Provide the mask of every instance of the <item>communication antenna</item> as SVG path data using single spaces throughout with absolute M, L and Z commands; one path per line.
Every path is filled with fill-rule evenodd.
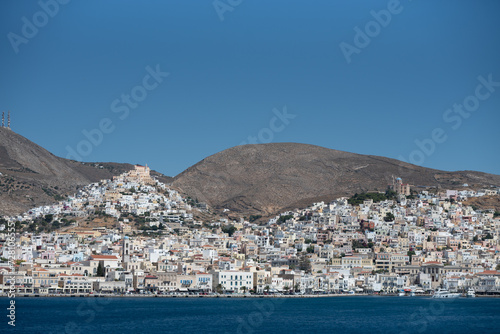
M 2 127 L 5 127 L 5 112 L 2 112 Z
M 11 120 L 10 117 L 10 109 L 8 112 L 8 124 L 7 128 L 10 129 Z

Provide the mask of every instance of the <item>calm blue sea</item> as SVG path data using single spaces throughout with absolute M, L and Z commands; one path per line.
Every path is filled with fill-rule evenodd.
M 0 333 L 101 333 L 105 334 L 120 333 L 300 333 L 361 333 L 365 334 L 384 333 L 500 333 L 500 299 L 487 298 L 439 300 L 422 297 L 381 297 L 348 296 L 344 297 L 290 299 L 252 298 L 68 298 L 16 298 L 16 328 L 7 325 L 7 298 L 0 298 L 3 316 Z

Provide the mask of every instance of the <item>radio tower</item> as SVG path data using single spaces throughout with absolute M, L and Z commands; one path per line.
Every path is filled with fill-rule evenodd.
M 2 127 L 5 127 L 5 112 L 2 112 Z
M 8 112 L 8 124 L 7 128 L 10 129 L 11 120 L 10 117 L 10 109 Z

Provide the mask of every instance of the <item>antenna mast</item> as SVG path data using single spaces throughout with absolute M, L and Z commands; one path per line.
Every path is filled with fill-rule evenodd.
M 10 129 L 11 120 L 10 117 L 10 109 L 8 112 L 8 124 L 7 128 Z
M 5 127 L 5 113 L 3 110 L 2 115 L 2 127 Z

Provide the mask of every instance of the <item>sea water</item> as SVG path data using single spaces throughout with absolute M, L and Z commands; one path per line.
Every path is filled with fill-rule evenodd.
M 5 316 L 0 328 L 0 332 L 39 333 L 101 333 L 105 334 L 122 333 L 361 333 L 365 334 L 386 333 L 500 333 L 500 298 L 462 298 L 445 300 L 422 297 L 347 296 L 343 297 L 309 298 L 122 298 L 72 298 L 68 297 L 48 298 L 16 298 L 16 315 L 15 328 L 7 324 L 9 319 Z M 0 304 L 7 306 L 8 298 L 0 298 Z

